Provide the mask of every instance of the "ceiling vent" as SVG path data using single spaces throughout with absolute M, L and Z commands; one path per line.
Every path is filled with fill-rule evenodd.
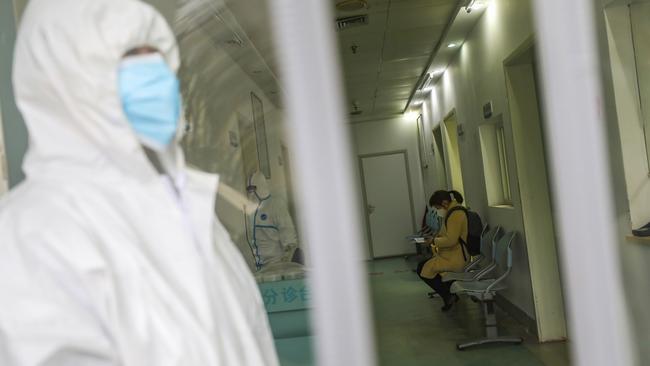
M 359 15 L 355 16 L 340 18 L 337 19 L 337 30 L 343 30 L 348 28 L 366 25 L 368 24 L 368 15 Z
M 340 11 L 355 11 L 368 8 L 368 4 L 366 0 L 341 0 L 343 1 L 338 1 L 336 5 L 336 9 Z

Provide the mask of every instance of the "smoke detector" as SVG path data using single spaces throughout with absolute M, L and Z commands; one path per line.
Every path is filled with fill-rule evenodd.
M 366 9 L 368 6 L 367 0 L 341 0 L 343 1 L 338 1 L 336 4 L 336 9 L 340 11 L 355 11 L 363 9 Z

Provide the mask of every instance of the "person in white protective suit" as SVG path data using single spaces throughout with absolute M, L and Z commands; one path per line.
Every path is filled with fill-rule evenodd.
M 248 179 L 247 190 L 250 198 L 254 205 L 249 222 L 248 238 L 256 263 L 257 269 L 260 270 L 272 264 L 295 262 L 303 264 L 302 252 L 298 245 L 298 239 L 294 224 L 284 201 L 271 195 L 266 178 L 260 171 L 253 173 Z
M 178 47 L 166 21 L 150 6 L 136 0 L 31 0 L 23 17 L 16 44 L 14 78 L 16 99 L 30 132 L 29 148 L 23 165 L 27 178 L 0 205 L 0 365 L 14 366 L 105 365 L 143 366 L 188 365 L 278 365 L 277 356 L 263 304 L 250 269 L 213 212 L 218 177 L 186 169 L 178 145 L 180 126 L 180 97 L 175 73 L 179 65 Z

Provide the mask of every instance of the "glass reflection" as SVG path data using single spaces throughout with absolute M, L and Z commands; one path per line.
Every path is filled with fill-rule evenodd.
M 188 162 L 203 170 L 218 173 L 222 184 L 233 189 L 220 190 L 216 206 L 217 215 L 224 224 L 260 283 L 302 278 L 304 273 L 304 257 L 299 240 L 289 205 L 290 192 L 287 175 L 290 162 L 283 132 L 283 115 L 271 44 L 269 24 L 264 12 L 247 12 L 252 8 L 266 7 L 263 1 L 226 2 L 188 1 L 180 6 L 177 17 L 176 28 L 184 61 L 181 72 L 188 129 L 183 145 Z

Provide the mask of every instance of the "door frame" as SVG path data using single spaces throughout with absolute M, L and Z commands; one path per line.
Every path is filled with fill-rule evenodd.
M 506 98 L 506 111 L 512 131 L 512 135 L 517 191 L 519 198 L 520 213 L 523 225 L 523 233 L 529 265 L 538 339 L 542 342 L 564 340 L 567 336 L 563 288 L 559 264 L 559 248 L 557 226 L 554 222 L 552 194 L 548 167 L 547 148 L 544 138 L 544 118 L 539 96 L 539 82 L 536 78 L 534 65 L 535 39 L 531 37 L 524 42 L 509 56 L 503 62 Z M 539 181 L 539 172 L 537 175 L 526 173 L 526 167 L 531 164 L 530 152 L 542 148 L 545 180 L 545 188 L 542 188 L 548 199 L 540 199 L 539 188 L 530 188 L 532 181 Z M 514 105 L 515 88 L 522 90 L 522 86 L 517 87 L 516 84 L 529 85 L 526 89 L 529 94 L 521 97 L 524 101 L 524 108 Z M 524 134 L 525 129 L 529 134 L 535 127 L 539 130 L 532 143 Z M 529 122 L 536 118 L 535 126 L 524 129 L 523 125 L 525 117 Z M 533 114 L 525 104 L 536 106 L 537 112 L 535 117 L 529 117 Z M 548 211 L 548 217 L 540 217 L 536 213 L 541 210 Z M 528 189 L 538 192 L 533 200 Z M 552 241 L 553 245 L 542 245 L 547 239 Z M 531 93 L 535 93 L 533 102 Z M 535 147 L 538 142 L 542 146 Z M 529 150 L 523 148 L 527 145 Z M 547 232 L 551 229 L 552 233 Z
M 448 174 L 447 167 L 448 163 L 446 158 L 447 154 L 445 150 L 444 144 L 445 139 L 443 135 L 445 133 L 444 130 L 443 123 L 439 123 L 436 127 L 432 128 L 431 133 L 433 143 L 437 150 L 437 154 L 434 158 L 432 162 L 434 169 L 436 174 L 442 171 L 442 177 L 436 176 L 436 186 L 442 188 L 442 187 L 447 188 L 449 183 L 448 178 Z M 440 135 L 440 139 L 438 139 L 436 131 L 438 131 Z M 438 160 L 442 166 L 438 168 Z
M 363 167 L 363 159 L 368 158 L 392 155 L 402 154 L 404 158 L 409 197 L 411 220 L 410 219 L 413 232 L 416 232 L 413 191 L 409 163 L 408 151 L 405 149 L 401 150 L 395 150 L 369 154 L 362 154 L 358 155 L 358 160 L 363 200 L 364 205 L 363 209 L 367 235 L 368 239 L 367 245 L 369 246 L 370 259 L 377 259 L 374 253 L 372 233 L 371 229 L 369 212 L 368 211 L 368 202 L 366 190 L 365 174 Z
M 440 123 L 443 142 L 444 156 L 446 160 L 447 190 L 457 189 L 454 185 L 453 170 L 451 154 L 452 149 L 449 145 L 450 135 L 447 124 L 449 121 L 453 119 L 456 125 L 455 139 L 457 147 L 457 159 L 460 176 L 460 184 L 462 188 L 459 189 L 461 194 L 465 196 L 464 180 L 462 159 L 460 137 L 458 134 L 458 129 L 459 123 L 456 108 L 454 107 L 447 113 Z

